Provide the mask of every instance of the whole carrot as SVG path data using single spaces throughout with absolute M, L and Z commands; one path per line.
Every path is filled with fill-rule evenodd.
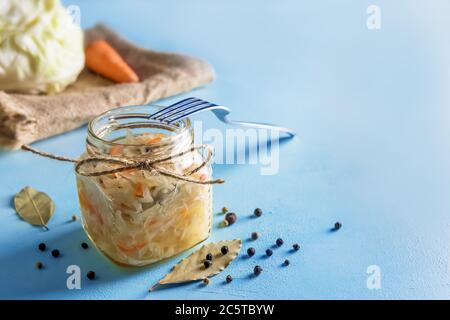
M 119 83 L 129 83 L 138 82 L 139 80 L 138 76 L 122 58 L 115 49 L 108 44 L 105 40 L 96 40 L 89 44 L 85 50 L 85 54 L 86 66 L 91 70 L 107 78 Z

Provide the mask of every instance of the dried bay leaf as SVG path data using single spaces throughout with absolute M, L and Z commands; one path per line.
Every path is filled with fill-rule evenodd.
M 33 225 L 38 225 L 42 226 L 48 230 L 47 224 L 51 217 L 52 217 L 55 210 L 55 205 L 51 198 L 46 194 L 42 192 L 36 190 L 28 186 L 25 187 L 15 195 L 14 202 L 15 208 L 19 216 L 27 222 Z
M 242 246 L 242 242 L 239 238 L 232 240 L 225 240 L 214 243 L 207 244 L 184 259 L 174 266 L 171 272 L 162 279 L 148 291 L 152 291 L 161 285 L 166 284 L 172 284 L 185 282 L 199 280 L 213 276 L 221 272 L 237 257 Z M 204 264 L 205 258 L 208 253 L 212 253 L 213 257 L 212 263 L 209 268 L 205 268 Z M 221 253 L 221 249 L 223 246 L 227 246 L 229 250 L 225 255 Z

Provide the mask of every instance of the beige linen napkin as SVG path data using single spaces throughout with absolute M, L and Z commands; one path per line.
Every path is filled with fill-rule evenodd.
M 6 93 L 0 90 L 0 146 L 7 148 L 18 148 L 23 144 L 29 143 L 76 128 L 85 123 L 95 116 L 107 110 L 121 106 L 132 105 L 142 105 L 161 98 L 178 94 L 213 81 L 215 76 L 212 67 L 205 61 L 184 55 L 154 51 L 137 47 L 127 41 L 105 27 L 99 25 L 85 32 L 86 43 L 96 39 L 104 39 L 112 45 L 135 71 L 140 79 L 140 83 L 122 84 L 116 84 L 85 69 L 80 75 L 75 83 L 59 94 L 53 95 L 31 95 Z

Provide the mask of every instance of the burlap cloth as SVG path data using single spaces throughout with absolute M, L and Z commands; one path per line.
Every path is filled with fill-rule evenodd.
M 53 96 L 47 95 L 10 94 L 0 91 L 0 147 L 16 149 L 23 144 L 29 143 L 79 127 L 95 116 L 110 109 L 127 105 L 142 105 L 161 98 L 178 94 L 213 81 L 215 76 L 212 67 L 205 61 L 187 56 L 178 54 L 159 52 L 140 48 L 135 46 L 105 27 L 99 25 L 85 32 L 85 42 L 88 43 L 92 40 L 102 38 L 109 42 L 121 55 L 139 76 L 141 82 L 130 84 L 116 84 L 85 69 L 74 83 L 63 92 Z

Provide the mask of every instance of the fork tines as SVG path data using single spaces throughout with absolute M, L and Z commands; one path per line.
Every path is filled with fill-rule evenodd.
M 149 119 L 157 120 L 162 121 L 169 123 L 176 121 L 200 110 L 216 106 L 215 104 L 193 97 L 191 97 L 177 102 L 154 113 L 149 116 Z

